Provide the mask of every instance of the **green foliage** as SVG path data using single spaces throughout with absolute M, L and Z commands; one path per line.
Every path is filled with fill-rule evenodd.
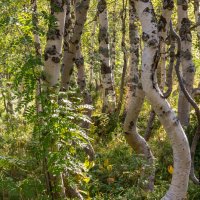
M 56 177 L 62 173 L 67 174 L 67 180 L 71 186 L 78 185 L 79 190 L 86 200 L 127 200 L 159 200 L 164 195 L 168 188 L 171 180 L 171 175 L 168 171 L 168 166 L 173 165 L 172 151 L 171 146 L 158 119 L 153 124 L 153 135 L 149 143 L 155 158 L 156 178 L 154 192 L 148 193 L 142 189 L 146 182 L 146 178 L 143 174 L 143 168 L 147 165 L 140 155 L 136 155 L 125 142 L 123 135 L 123 125 L 120 119 L 114 114 L 109 115 L 101 112 L 102 105 L 100 92 L 101 86 L 99 73 L 100 65 L 99 61 L 98 24 L 94 36 L 94 44 L 90 44 L 96 11 L 97 1 L 91 1 L 88 17 L 82 36 L 82 49 L 85 61 L 86 71 L 86 80 L 89 81 L 89 71 L 91 64 L 94 69 L 94 78 L 91 92 L 93 99 L 93 105 L 84 105 L 82 95 L 77 87 L 75 76 L 69 92 L 58 92 L 58 88 L 48 88 L 42 81 L 43 58 L 37 58 L 35 54 L 33 33 L 34 26 L 32 20 L 32 9 L 27 0 L 0 0 L 0 7 L 0 199 L 7 198 L 12 200 L 23 199 L 45 200 L 52 199 L 47 192 L 46 179 L 45 173 L 48 172 Z M 121 46 L 121 21 L 120 16 L 122 5 L 122 1 L 117 1 L 115 9 L 114 1 L 108 0 L 109 24 L 109 32 L 112 39 L 115 26 L 117 28 L 116 37 L 116 61 L 114 70 L 116 90 L 118 96 L 123 62 Z M 55 28 L 55 19 L 49 13 L 49 0 L 38 1 L 38 32 L 40 36 L 42 51 L 44 49 L 48 24 Z M 200 71 L 199 50 L 198 39 L 194 30 L 193 35 L 193 58 L 196 68 L 195 88 L 198 84 Z M 146 101 L 138 120 L 138 129 L 142 134 L 145 132 L 150 106 Z M 188 199 L 193 200 L 200 200 L 200 188 L 189 182 Z M 191 124 L 186 131 L 190 144 L 197 126 L 197 122 L 193 109 L 191 115 Z M 84 149 L 90 139 L 97 153 L 95 161 L 89 161 Z M 176 110 L 178 95 L 177 84 L 174 84 L 173 92 L 169 100 Z M 199 177 L 200 145 L 198 145 L 195 160 L 196 173 Z M 157 14 L 161 13 L 161 1 L 152 0 Z M 84 114 L 86 109 L 92 109 L 95 108 L 92 118 L 92 123 Z M 81 127 L 83 121 L 91 124 L 89 131 Z M 128 34 L 126 35 L 127 57 L 129 53 Z M 189 10 L 191 20 L 194 21 L 193 10 Z M 177 16 L 174 11 L 173 22 L 177 21 Z M 128 33 L 128 18 L 127 16 L 126 27 Z M 115 13 L 116 20 L 112 20 Z M 58 184 L 55 189 L 60 189 Z M 41 110 L 37 110 L 39 104 Z M 138 22 L 140 33 L 141 28 Z

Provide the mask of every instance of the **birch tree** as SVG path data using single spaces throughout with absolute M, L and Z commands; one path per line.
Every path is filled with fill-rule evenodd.
M 122 104 L 124 93 L 124 88 L 126 75 L 128 58 L 127 52 L 126 41 L 126 18 L 127 14 L 126 9 L 128 1 L 123 0 L 123 7 L 121 12 L 122 28 L 122 37 L 121 46 L 123 54 L 123 66 L 121 79 L 120 92 L 118 106 L 117 110 L 120 115 L 120 113 Z
M 94 63 L 95 55 L 94 47 L 95 43 L 95 35 L 97 23 L 97 21 L 96 16 L 93 23 L 93 26 L 91 36 L 90 51 L 89 50 L 90 54 L 90 66 L 89 81 L 89 87 L 91 90 L 94 83 L 94 79 L 93 81 L 94 75 L 94 67 L 95 61 Z
M 130 0 L 129 3 L 130 8 L 129 15 L 129 28 L 130 48 L 129 71 L 128 91 L 128 95 L 126 109 L 126 115 L 124 125 L 124 134 L 127 142 L 138 154 L 142 154 L 146 160 L 148 164 L 152 169 L 148 175 L 148 183 L 145 189 L 152 191 L 154 186 L 154 172 L 153 168 L 154 159 L 151 151 L 148 145 L 143 137 L 138 133 L 137 128 L 137 119 L 144 101 L 144 97 L 145 97 L 140 80 L 138 68 L 139 62 L 139 38 L 138 31 L 136 23 L 136 16 L 134 4 L 134 0 Z
M 142 83 L 143 89 L 148 100 L 153 107 L 170 139 L 172 146 L 173 152 L 174 168 L 174 172 L 172 177 L 172 181 L 169 189 L 166 194 L 162 199 L 167 200 L 183 199 L 187 197 L 186 196 L 188 185 L 190 169 L 191 162 L 189 146 L 187 138 L 181 125 L 170 105 L 163 97 L 163 95 L 160 89 L 155 81 L 155 74 L 158 62 L 158 47 L 159 43 L 158 30 L 158 26 L 155 15 L 153 7 L 150 1 L 134 1 L 137 13 L 142 26 L 144 46 L 142 58 Z
M 103 93 L 103 109 L 101 109 L 105 112 L 112 112 L 115 110 L 116 106 L 116 98 L 113 79 L 112 68 L 110 64 L 109 39 L 108 28 L 108 24 L 107 5 L 106 0 L 99 0 L 98 4 L 99 22 L 99 50 L 101 65 L 101 70 Z
M 174 7 L 174 3 L 172 0 L 168 1 L 164 0 L 163 3 L 163 7 L 162 14 L 159 21 L 158 26 L 159 35 L 160 43 L 160 62 L 159 69 L 161 74 L 160 81 L 160 88 L 163 89 L 164 89 L 166 81 L 166 39 L 168 35 L 169 29 L 169 23 L 171 19 L 171 17 L 172 11 Z
M 47 40 L 44 55 L 44 69 L 45 81 L 47 89 L 53 93 L 58 90 L 54 90 L 58 87 L 60 76 L 60 63 L 62 52 L 62 48 L 64 32 L 66 13 L 66 2 L 62 0 L 51 0 L 51 12 L 52 20 L 49 25 L 49 28 L 47 34 Z M 49 182 L 49 187 L 51 191 L 53 199 L 61 197 L 65 198 L 65 191 L 62 174 L 61 173 L 59 177 L 54 177 L 53 175 L 48 172 L 47 171 Z M 45 158 L 45 168 L 47 168 L 47 158 Z M 54 147 L 52 148 L 59 148 L 54 145 L 53 143 Z M 57 186 L 58 183 L 61 186 Z M 53 88 L 53 90 L 50 89 Z
M 60 73 L 60 63 L 62 52 L 62 44 L 64 32 L 65 23 L 66 11 L 66 5 L 63 0 L 51 0 L 51 15 L 53 16 L 53 20 L 49 25 L 49 29 L 47 35 L 47 41 L 45 49 L 44 57 L 45 61 L 44 64 L 45 82 L 46 80 L 48 86 L 55 86 L 59 83 Z
M 192 46 L 192 37 L 191 33 L 190 28 L 191 23 L 188 17 L 188 1 L 186 0 L 181 0 L 177 2 L 178 8 L 178 23 L 179 33 L 181 40 L 181 60 L 182 72 L 185 86 L 190 95 L 191 93 L 192 95 L 195 70 L 194 63 L 193 63 L 191 50 Z M 178 116 L 182 125 L 184 126 L 188 126 L 189 125 L 189 121 L 190 105 L 188 101 L 185 97 L 182 91 L 180 89 L 178 104 Z
M 82 0 L 79 2 L 78 0 L 75 5 L 76 6 L 75 9 L 76 20 L 75 25 L 73 29 L 73 34 L 70 39 L 69 42 L 69 47 L 64 53 L 63 58 L 63 62 L 61 78 L 61 88 L 64 90 L 68 90 L 70 82 L 70 78 L 73 71 L 73 68 L 74 62 L 76 58 L 76 52 L 79 47 L 79 44 L 83 30 L 83 29 L 86 19 L 90 1 L 88 0 Z

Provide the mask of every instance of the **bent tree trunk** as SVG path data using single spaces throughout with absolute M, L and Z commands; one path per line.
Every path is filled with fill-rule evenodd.
M 102 87 L 103 85 L 103 112 L 111 113 L 115 110 L 116 106 L 116 98 L 115 94 L 113 77 L 112 70 L 110 63 L 109 41 L 108 30 L 108 24 L 107 5 L 106 0 L 99 0 L 98 6 L 99 20 L 100 25 L 99 30 L 99 42 L 100 44 L 99 49 L 101 65 Z
M 162 14 L 159 20 L 158 25 L 158 31 L 160 42 L 160 65 L 158 66 L 160 73 L 159 72 L 160 77 L 159 82 L 161 90 L 164 91 L 164 88 L 167 83 L 168 88 L 167 93 L 164 94 L 165 98 L 168 98 L 171 92 L 171 87 L 172 85 L 170 84 L 172 79 L 171 78 L 169 82 L 169 77 L 171 77 L 173 69 L 173 65 L 169 64 L 169 67 L 167 77 L 166 76 L 166 41 L 167 37 L 169 34 L 169 25 L 171 18 L 172 11 L 174 7 L 174 3 L 173 0 L 167 0 L 169 1 L 163 0 L 163 5 Z M 153 123 L 156 115 L 153 109 L 150 112 L 150 114 L 146 130 L 145 135 L 146 136 L 144 136 L 147 141 L 149 140 L 152 134 Z
M 144 48 L 142 58 L 142 81 L 143 89 L 147 98 L 154 109 L 166 131 L 168 135 L 172 145 L 173 150 L 174 170 L 172 177 L 172 181 L 169 189 L 166 194 L 161 200 L 178 200 L 186 198 L 186 196 L 188 185 L 190 169 L 191 162 L 190 151 L 188 141 L 183 129 L 180 123 L 171 107 L 168 102 L 164 99 L 162 94 L 157 84 L 154 79 L 156 69 L 158 61 L 158 47 L 159 43 L 157 25 L 156 19 L 153 7 L 150 1 L 134 1 L 135 3 L 136 10 L 142 25 L 144 45 Z
M 137 27 L 136 22 L 136 15 L 133 0 L 130 0 L 129 3 L 130 7 L 129 16 L 130 23 L 129 21 L 129 35 L 131 47 L 131 51 L 129 64 L 130 66 L 129 70 L 128 93 L 128 98 L 126 108 L 126 115 L 124 125 L 124 131 L 125 137 L 128 143 L 138 154 L 142 154 L 146 160 L 148 165 L 148 168 L 151 167 L 150 173 L 147 174 L 148 178 L 148 184 L 144 187 L 147 187 L 145 189 L 152 191 L 154 186 L 154 171 L 153 167 L 154 159 L 150 149 L 147 143 L 143 137 L 138 134 L 137 129 L 137 119 L 144 101 L 144 92 L 143 92 L 139 78 L 138 66 L 139 62 L 139 39 Z
M 180 0 L 182 1 L 178 1 L 178 23 L 179 33 L 181 40 L 181 57 L 182 73 L 184 81 L 185 86 L 190 95 L 192 95 L 195 70 L 194 64 L 192 60 L 191 47 L 192 49 L 192 37 L 190 29 L 190 25 L 191 23 L 189 19 L 188 18 L 188 1 L 186 0 Z M 180 90 L 179 94 L 178 107 L 178 114 L 180 121 L 183 126 L 188 126 L 189 124 L 190 103 L 188 101 L 182 91 Z

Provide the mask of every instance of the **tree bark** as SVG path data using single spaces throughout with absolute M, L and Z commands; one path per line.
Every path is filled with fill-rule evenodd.
M 192 49 L 192 37 L 190 29 L 191 22 L 188 18 L 188 1 L 186 0 L 182 0 L 178 1 L 178 23 L 179 33 L 181 40 L 181 57 L 182 73 L 184 81 L 185 86 L 190 95 L 191 94 L 193 90 L 193 86 L 195 70 L 194 64 L 192 60 L 191 47 Z M 181 90 L 180 90 L 179 94 L 178 107 L 178 116 L 182 125 L 184 126 L 188 126 L 189 124 L 190 103 L 187 100 L 185 96 Z
M 118 105 L 118 107 L 117 110 L 119 116 L 121 110 L 123 99 L 124 93 L 124 89 L 126 74 L 128 62 L 127 59 L 128 59 L 127 56 L 126 39 L 126 13 L 127 1 L 123 0 L 123 9 L 121 14 L 122 24 L 122 37 L 121 46 L 123 54 L 123 67 L 121 79 L 120 92 L 119 100 Z
M 49 25 L 49 29 L 47 35 L 47 42 L 46 44 L 44 56 L 45 60 L 44 64 L 45 82 L 46 80 L 48 86 L 55 86 L 59 83 L 60 73 L 60 62 L 62 50 L 62 44 L 64 32 L 65 23 L 66 11 L 66 5 L 63 0 L 51 0 L 51 14 L 54 18 L 52 23 L 50 24 Z
M 60 74 L 60 61 L 62 53 L 62 47 L 64 32 L 66 13 L 66 2 L 63 0 L 51 0 L 50 4 L 51 8 L 51 14 L 53 18 L 53 20 L 50 25 L 49 23 L 49 28 L 47 34 L 47 41 L 45 49 L 44 58 L 45 59 L 44 66 L 44 71 L 46 86 L 46 90 L 52 92 L 50 93 L 55 93 L 59 90 L 57 90 L 59 82 Z M 52 194 L 52 199 L 56 199 L 61 197 L 64 198 L 66 197 L 65 190 L 63 183 L 62 174 L 56 177 L 51 174 L 47 171 L 46 176 L 49 182 L 49 187 Z M 47 162 L 46 158 L 44 158 L 44 163 L 46 163 L 46 165 L 44 164 L 45 169 L 48 169 Z M 54 145 L 53 149 L 58 148 L 56 144 L 52 144 L 52 146 Z
M 142 58 L 142 81 L 143 89 L 147 98 L 158 116 L 167 133 L 172 144 L 173 152 L 174 168 L 174 172 L 172 176 L 172 181 L 169 189 L 166 194 L 161 200 L 178 200 L 186 198 L 187 191 L 189 178 L 190 168 L 191 162 L 190 151 L 188 141 L 183 129 L 182 129 L 181 125 L 174 112 L 169 104 L 166 99 L 164 99 L 159 87 L 155 81 L 155 72 L 157 67 L 158 61 L 158 50 L 159 42 L 157 24 L 155 15 L 153 7 L 150 1 L 135 1 L 136 10 L 142 25 L 144 45 L 143 53 Z
M 69 41 L 69 48 L 64 52 L 63 61 L 63 68 L 61 76 L 61 89 L 66 90 L 68 90 L 70 82 L 70 78 L 72 74 L 73 70 L 73 65 L 76 58 L 76 51 L 78 50 L 81 37 L 84 25 L 86 21 L 87 17 L 87 13 L 89 6 L 90 0 L 80 0 L 82 1 L 78 2 L 75 4 L 76 6 L 75 10 L 76 20 L 73 34 Z
M 89 83 L 89 87 L 91 90 L 93 86 L 94 88 L 94 70 L 95 60 L 94 62 L 95 56 L 95 52 L 94 48 L 95 40 L 95 35 L 96 29 L 97 19 L 95 19 L 93 26 L 92 32 L 91 35 L 91 40 L 90 55 L 90 68 Z
M 197 117 L 198 123 L 197 129 L 192 142 L 191 149 L 191 159 L 192 161 L 191 166 L 190 177 L 192 181 L 196 184 L 200 184 L 200 183 L 196 176 L 195 177 L 194 164 L 194 159 L 195 155 L 196 147 L 200 138 L 200 110 L 197 104 L 193 99 L 192 97 L 187 90 L 184 84 L 183 78 L 182 77 L 180 73 L 179 67 L 180 63 L 180 59 L 177 58 L 177 63 L 175 67 L 180 87 L 180 88 L 188 101 L 191 104 L 195 111 Z M 178 50 L 177 55 L 180 55 L 181 53 L 181 40 L 180 38 L 175 32 L 172 27 L 172 29 L 171 32 L 177 40 L 178 44 Z
M 99 30 L 99 41 L 100 45 L 99 46 L 99 50 L 101 65 L 102 86 L 103 88 L 103 112 L 111 113 L 115 111 L 116 105 L 116 97 L 114 88 L 114 84 L 112 70 L 110 63 L 109 41 L 108 28 L 108 24 L 107 5 L 106 0 L 99 0 L 98 6 L 99 20 L 100 25 Z
M 166 80 L 166 39 L 169 34 L 169 24 L 171 17 L 172 11 L 174 7 L 174 3 L 172 0 L 166 1 L 168 0 L 163 0 L 163 5 L 162 14 L 159 20 L 158 25 L 158 31 L 160 43 L 160 65 L 158 66 L 159 68 L 161 77 L 160 78 L 160 88 L 163 90 L 165 86 Z
M 137 119 L 144 101 L 144 93 L 141 86 L 138 69 L 139 59 L 138 55 L 139 53 L 139 40 L 138 31 L 136 23 L 136 15 L 133 0 L 130 0 L 129 3 L 130 8 L 129 15 L 129 34 L 131 47 L 131 51 L 129 64 L 130 66 L 129 70 L 128 92 L 128 96 L 126 108 L 126 115 L 124 125 L 124 133 L 126 140 L 131 147 L 139 154 L 142 154 L 151 168 L 147 175 L 148 177 L 148 184 L 144 187 L 147 187 L 145 189 L 152 191 L 154 186 L 154 180 L 155 174 L 153 165 L 154 161 L 154 159 L 150 149 L 144 138 L 137 133 Z
M 197 27 L 197 32 L 198 44 L 198 48 L 200 52 L 200 13 L 199 5 L 200 7 L 199 0 L 194 0 L 194 8 L 195 20 L 196 24 L 199 24 Z

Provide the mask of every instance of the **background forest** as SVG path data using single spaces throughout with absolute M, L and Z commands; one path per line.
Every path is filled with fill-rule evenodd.
M 98 200 L 141 200 L 145 199 L 156 200 L 176 200 L 183 199 L 200 200 L 200 112 L 199 108 L 200 98 L 200 15 L 199 0 L 151 0 L 25 0 L 0 0 L 0 199 L 5 200 L 91 199 Z

